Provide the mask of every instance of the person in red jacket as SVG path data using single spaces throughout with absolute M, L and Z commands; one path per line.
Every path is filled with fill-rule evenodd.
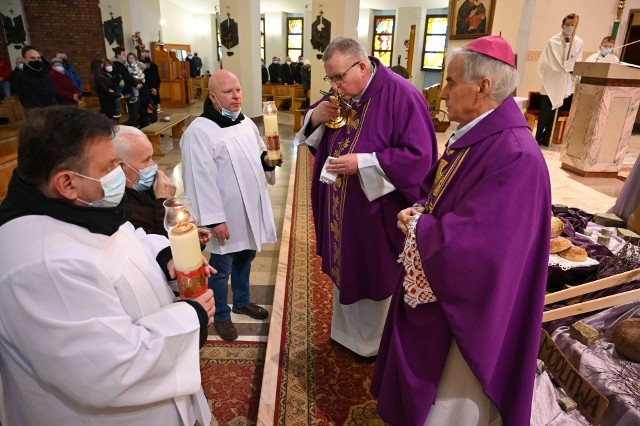
M 2 90 L 0 90 L 0 98 L 4 98 L 10 96 L 10 78 L 12 70 L 10 63 L 4 59 L 0 57 L 0 82 Z
M 62 98 L 65 104 L 73 105 L 77 105 L 81 94 L 74 84 L 70 76 L 66 73 L 62 59 L 58 58 L 53 58 L 50 63 L 52 68 L 48 75 L 60 97 Z

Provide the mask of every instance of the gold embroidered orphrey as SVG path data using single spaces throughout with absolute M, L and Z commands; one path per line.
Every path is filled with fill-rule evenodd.
M 434 184 L 427 198 L 427 201 L 425 206 L 427 213 L 431 214 L 442 195 L 459 169 L 463 161 L 467 155 L 471 147 L 470 146 L 460 150 L 453 150 L 447 148 L 444 154 L 439 161 Z M 443 159 L 451 155 L 455 153 L 455 157 L 449 161 Z
M 328 186 L 329 202 L 329 208 L 327 211 L 330 235 L 331 249 L 332 254 L 330 257 L 330 275 L 333 281 L 338 288 L 340 287 L 340 268 L 343 216 L 346 199 L 347 185 L 349 180 L 347 175 L 340 175 L 334 184 Z M 365 117 L 368 110 L 370 101 L 367 101 L 363 104 L 356 104 L 347 117 L 347 121 L 346 125 L 338 129 L 332 130 L 334 132 L 329 151 L 331 156 L 336 157 L 348 154 L 353 153 L 359 139 L 365 121 Z M 356 133 L 350 137 L 352 127 Z

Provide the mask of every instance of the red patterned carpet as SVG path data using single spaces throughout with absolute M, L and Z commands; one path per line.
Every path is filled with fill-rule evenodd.
M 385 423 L 376 415 L 376 403 L 369 389 L 374 364 L 361 362 L 354 354 L 330 340 L 330 327 L 332 307 L 332 281 L 321 272 L 321 259 L 315 255 L 315 240 L 310 201 L 310 187 L 313 159 L 306 148 L 299 148 L 298 154 L 292 223 L 289 268 L 287 275 L 286 302 L 283 317 L 283 337 L 274 423 L 281 425 L 376 425 Z
M 266 343 L 252 342 L 227 342 L 217 341 L 207 343 L 201 350 L 200 362 L 203 389 L 211 407 L 214 419 L 211 424 L 226 425 L 252 425 L 256 423 L 266 347 Z

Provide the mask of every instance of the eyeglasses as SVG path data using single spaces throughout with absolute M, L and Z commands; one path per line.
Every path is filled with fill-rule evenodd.
M 346 71 L 338 75 L 332 77 L 328 76 L 325 76 L 323 80 L 327 83 L 329 84 L 334 83 L 338 84 L 342 83 L 344 78 L 348 72 L 350 70 L 360 63 L 362 61 L 358 61 L 354 63 L 346 70 Z

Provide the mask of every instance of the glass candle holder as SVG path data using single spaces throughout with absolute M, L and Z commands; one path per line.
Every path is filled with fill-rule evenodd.
M 277 116 L 277 109 L 274 101 L 263 102 L 263 118 L 265 131 L 265 135 L 267 140 L 267 157 L 269 160 L 276 161 L 280 160 L 280 147 Z
M 202 257 L 198 233 L 198 218 L 193 208 L 190 198 L 186 196 L 182 196 L 166 200 L 163 204 L 165 208 L 164 226 L 167 231 L 174 262 L 179 293 L 182 298 L 191 298 L 199 296 L 206 291 L 208 287 L 205 272 L 205 267 Z

